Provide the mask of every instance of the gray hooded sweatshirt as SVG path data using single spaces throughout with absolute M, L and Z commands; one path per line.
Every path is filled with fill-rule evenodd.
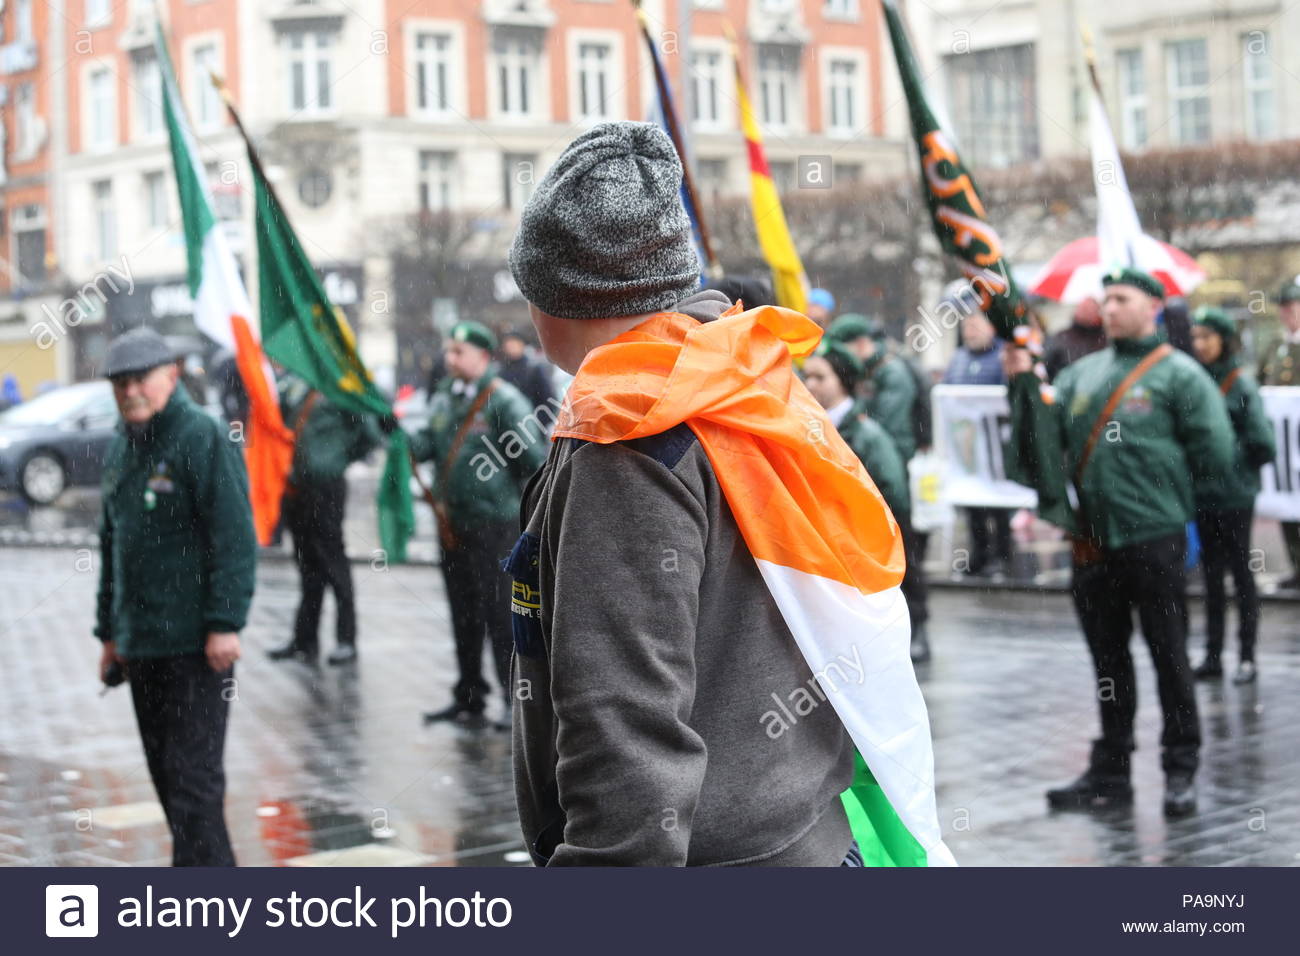
M 707 456 L 690 428 L 683 424 L 650 438 L 605 444 L 562 438 L 552 443 L 546 463 L 528 485 L 521 508 L 522 535 L 504 566 L 513 578 L 515 790 L 524 837 L 537 865 L 839 865 L 852 844 L 839 795 L 852 781 L 853 744 L 829 702 L 777 722 L 769 713 L 814 679 L 749 553 Z M 717 317 L 730 303 L 718 292 L 701 292 L 677 308 L 703 322 Z

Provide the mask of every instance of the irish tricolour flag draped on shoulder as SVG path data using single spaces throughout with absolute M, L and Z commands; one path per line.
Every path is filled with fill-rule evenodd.
M 280 504 L 292 459 L 292 433 L 282 421 L 273 374 L 261 350 L 258 324 L 254 321 L 251 303 L 226 236 L 215 216 L 204 167 L 184 111 L 162 29 L 158 25 L 155 35 L 156 53 L 162 77 L 165 120 L 168 129 L 186 241 L 188 286 L 194 301 L 194 318 L 198 330 L 235 355 L 239 372 L 249 398 L 249 419 L 246 425 L 246 463 L 249 474 L 252 511 L 259 540 L 268 544 L 279 519 Z
M 557 421 L 556 435 L 607 444 L 658 434 L 685 422 L 700 439 L 755 562 L 821 690 L 839 715 L 861 755 L 853 786 L 843 797 L 855 835 L 869 864 L 882 865 L 954 864 L 938 828 L 928 715 L 909 657 L 910 623 L 900 588 L 905 559 L 898 527 L 863 466 L 796 375 L 791 362 L 811 354 L 822 333 L 810 319 L 784 308 L 768 307 L 742 312 L 733 310 L 705 325 L 679 312 L 658 314 L 588 354 L 571 386 Z

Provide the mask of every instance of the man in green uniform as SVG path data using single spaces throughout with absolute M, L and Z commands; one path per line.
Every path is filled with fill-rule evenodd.
M 1283 284 L 1279 294 L 1279 318 L 1283 335 L 1277 343 L 1265 351 L 1259 370 L 1259 380 L 1261 385 L 1300 387 L 1300 275 Z M 1281 527 L 1289 558 L 1292 573 L 1278 586 L 1291 589 L 1300 588 L 1300 521 L 1282 521 Z
M 1230 570 L 1234 580 L 1239 622 L 1239 662 L 1234 681 L 1242 685 L 1256 680 L 1254 652 L 1259 621 L 1259 600 L 1250 557 L 1254 503 L 1261 486 L 1259 469 L 1276 458 L 1275 430 L 1264 409 L 1257 387 L 1238 353 L 1239 344 L 1234 323 L 1222 309 L 1204 305 L 1196 311 L 1191 335 L 1195 353 L 1215 382 L 1226 403 L 1235 438 L 1233 468 L 1196 487 L 1197 524 L 1201 542 L 1201 561 L 1205 579 L 1206 657 L 1195 671 L 1196 678 L 1211 679 L 1223 676 L 1221 659 L 1226 627 L 1225 571 Z
M 840 344 L 860 361 L 862 369 L 862 410 L 892 441 L 904 466 L 904 483 L 908 483 L 906 465 L 918 450 L 917 403 L 923 400 L 916 375 L 904 359 L 888 352 L 883 324 L 856 313 L 847 313 L 835 319 L 826 332 L 826 340 Z M 911 657 L 917 663 L 930 660 L 931 652 L 928 637 L 928 587 L 923 570 L 928 535 L 917 532 L 909 522 L 900 523 L 907 559 L 907 570 L 902 589 L 907 601 L 912 625 Z
M 102 374 L 111 380 L 122 421 L 106 459 L 102 485 L 101 566 L 95 633 L 102 643 L 101 678 L 106 678 L 117 664 L 125 667 L 149 771 L 173 836 L 173 865 L 233 866 L 234 860 L 224 819 L 223 749 L 234 663 L 240 656 L 239 636 L 253 595 L 257 547 L 242 457 L 218 423 L 197 407 L 178 384 L 176 357 L 156 332 L 139 328 L 115 339 L 108 349 Z
M 1162 764 L 1166 777 L 1164 811 L 1171 817 L 1195 812 L 1200 729 L 1192 675 L 1186 653 L 1185 526 L 1194 516 L 1193 483 L 1226 473 L 1232 466 L 1233 438 L 1224 404 L 1212 380 L 1190 356 L 1172 349 L 1157 332 L 1156 319 L 1164 293 L 1159 281 L 1145 272 L 1129 267 L 1106 274 L 1103 315 L 1111 345 L 1066 367 L 1056 379 L 1052 420 L 1059 424 L 1066 473 L 1073 478 L 1078 500 L 1072 595 L 1095 667 L 1102 734 L 1093 744 L 1089 768 L 1074 783 L 1047 791 L 1049 806 L 1060 809 L 1094 809 L 1131 803 L 1130 762 L 1136 706 L 1136 679 L 1129 647 L 1135 608 L 1152 657 L 1163 714 Z M 1032 375 L 1032 359 L 1024 349 L 1006 349 L 1009 376 Z
M 434 462 L 436 478 L 433 497 L 442 548 L 442 567 L 452 619 L 459 673 L 451 705 L 424 715 L 426 722 L 449 721 L 481 727 L 489 688 L 481 673 L 484 636 L 490 640 L 506 710 L 498 728 L 508 730 L 511 710 L 509 679 L 512 633 L 509 583 L 498 563 L 509 555 L 518 531 L 518 514 L 523 485 L 546 460 L 549 407 L 534 410 L 520 391 L 499 377 L 491 355 L 497 344 L 494 335 L 480 323 L 466 321 L 455 325 L 443 350 L 448 373 L 432 398 L 428 424 L 411 441 L 416 460 Z
M 311 664 L 317 662 L 319 623 L 326 585 L 334 592 L 336 611 L 336 646 L 327 659 L 334 666 L 356 660 L 356 616 L 351 567 L 346 554 L 343 527 L 347 494 L 346 469 L 351 463 L 365 457 L 381 440 L 378 428 L 370 418 L 344 410 L 293 376 L 282 377 L 282 415 L 295 431 L 293 462 L 282 505 L 283 518 L 293 538 L 294 555 L 301 579 L 301 595 L 291 642 L 270 652 L 271 659 L 295 658 Z

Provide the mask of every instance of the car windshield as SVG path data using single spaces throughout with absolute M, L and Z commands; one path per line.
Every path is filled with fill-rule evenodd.
M 84 411 L 96 396 L 102 396 L 104 390 L 94 385 L 84 386 L 74 386 L 56 389 L 0 413 L 0 425 L 14 426 L 56 425 Z

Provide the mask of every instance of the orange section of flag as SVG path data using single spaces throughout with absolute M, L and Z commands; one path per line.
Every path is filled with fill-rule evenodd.
M 249 395 L 249 419 L 246 425 L 245 461 L 249 476 L 251 505 L 254 523 L 259 542 L 264 546 L 268 545 L 279 521 L 281 503 L 293 458 L 294 438 L 292 431 L 285 426 L 281 415 L 277 396 L 273 395 L 263 368 L 265 361 L 261 348 L 244 317 L 237 315 L 230 317 L 236 345 L 236 361 L 241 378 Z
M 740 313 L 734 308 L 717 320 L 703 324 L 681 313 L 660 313 L 589 353 L 571 384 L 554 435 L 607 443 L 654 435 L 685 422 L 698 437 L 713 466 L 753 557 L 846 584 L 870 595 L 900 584 L 905 561 L 898 527 L 863 465 L 795 374 L 790 359 L 808 356 L 820 340 L 821 330 L 811 320 L 788 309 L 768 306 Z

